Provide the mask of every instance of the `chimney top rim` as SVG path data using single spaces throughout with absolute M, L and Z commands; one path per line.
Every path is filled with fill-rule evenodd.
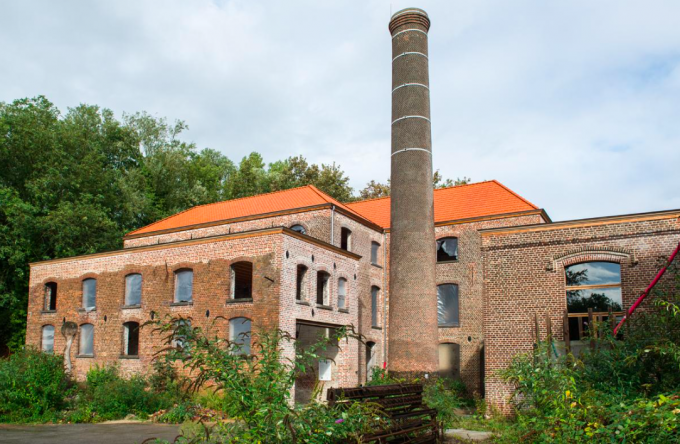
M 429 18 L 428 14 L 423 9 L 412 7 L 408 7 L 410 8 L 405 8 L 398 11 L 394 13 L 391 17 L 390 21 L 394 20 L 396 17 L 407 13 L 410 13 L 422 15 L 425 17 Z

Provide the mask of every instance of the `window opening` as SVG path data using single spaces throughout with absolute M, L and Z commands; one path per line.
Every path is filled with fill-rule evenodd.
M 82 299 L 83 308 L 88 311 L 96 309 L 96 280 L 91 278 L 82 281 L 83 301 Z
M 42 327 L 42 344 L 41 342 L 42 351 L 48 353 L 54 353 L 54 336 L 55 330 L 54 326 L 50 325 L 46 325 Z
M 236 263 L 231 266 L 231 293 L 232 299 L 252 299 L 253 268 L 253 264 L 251 262 L 244 261 Z
M 234 353 L 239 354 L 250 355 L 251 351 L 251 320 L 243 317 L 234 318 L 229 321 L 230 329 L 230 340 L 234 346 L 232 350 Z
M 79 355 L 93 355 L 93 344 L 94 326 L 91 324 L 84 324 L 80 326 L 80 332 Z
M 292 230 L 298 232 L 302 234 L 307 234 L 305 228 L 301 225 L 297 224 L 290 227 Z
M 53 282 L 49 282 L 45 284 L 45 302 L 44 309 L 48 311 L 55 311 L 57 306 L 57 283 Z
M 375 242 L 371 242 L 371 263 L 377 265 L 378 265 L 378 256 L 380 245 L 379 243 Z
M 139 324 L 136 322 L 127 322 L 123 324 L 124 328 L 124 355 L 131 356 L 137 356 L 139 353 Z
M 460 377 L 460 345 L 455 343 L 443 343 L 438 346 L 439 356 L 439 367 L 440 375 L 449 377 L 458 378 Z
M 343 309 L 347 308 L 346 307 L 347 285 L 347 280 L 344 278 L 339 278 L 338 281 L 338 308 Z
M 350 251 L 351 249 L 351 240 L 352 232 L 348 228 L 342 227 L 341 230 L 341 248 L 345 250 Z
M 437 286 L 437 292 L 438 326 L 459 326 L 459 296 L 458 285 L 454 284 L 445 284 Z
M 305 265 L 297 264 L 296 291 L 296 300 L 301 301 L 306 299 L 307 273 L 308 269 Z
M 131 274 L 126 276 L 125 281 L 126 286 L 125 293 L 125 305 L 128 306 L 141 305 L 142 274 Z
M 436 240 L 437 256 L 437 262 L 453 261 L 458 259 L 458 239 L 455 237 L 449 237 Z
M 193 272 L 193 271 L 189 269 L 190 270 L 180 270 L 175 273 L 175 302 L 192 302 Z
M 322 305 L 329 305 L 328 290 L 328 281 L 330 276 L 327 272 L 323 271 L 319 271 L 317 274 L 317 286 L 316 303 Z
M 373 286 L 371 288 L 371 312 L 372 326 L 377 327 L 378 325 L 378 300 L 380 288 Z

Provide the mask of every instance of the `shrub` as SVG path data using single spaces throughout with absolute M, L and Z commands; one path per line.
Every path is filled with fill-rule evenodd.
M 0 360 L 0 422 L 36 422 L 53 420 L 61 409 L 65 407 L 67 398 L 72 390 L 72 384 L 64 369 L 62 356 L 44 353 L 32 348 L 27 348 L 12 355 L 8 358 Z

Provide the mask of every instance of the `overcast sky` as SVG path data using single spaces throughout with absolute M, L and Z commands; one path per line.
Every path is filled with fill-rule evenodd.
M 387 26 L 391 12 L 409 6 L 423 7 L 430 15 L 430 68 L 434 164 L 446 178 L 469 177 L 476 181 L 497 179 L 559 220 L 680 208 L 680 1 L 573 1 L 517 0 L 385 1 L 218 1 L 202 0 L 114 1 L 0 0 L 0 102 L 44 94 L 62 110 L 85 102 L 112 109 L 117 116 L 143 110 L 160 117 L 185 120 L 191 129 L 184 136 L 201 147 L 217 148 L 236 162 L 251 151 L 259 151 L 268 162 L 299 154 L 315 163 L 339 163 L 357 190 L 371 179 L 383 181 L 389 176 L 391 43 Z

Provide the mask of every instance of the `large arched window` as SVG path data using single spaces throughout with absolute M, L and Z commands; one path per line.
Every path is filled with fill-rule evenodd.
M 338 302 L 338 309 L 347 309 L 347 287 L 348 283 L 346 279 L 342 277 L 338 279 L 338 288 L 337 292 Z
M 376 286 L 371 286 L 371 322 L 373 327 L 379 327 L 379 298 L 380 288 Z
M 91 324 L 82 324 L 80 327 L 80 333 L 79 350 L 78 354 L 82 356 L 93 356 L 94 326 Z
M 307 299 L 307 275 L 308 267 L 299 263 L 297 266 L 296 285 L 296 301 L 302 301 Z
M 54 326 L 50 325 L 46 325 L 42 327 L 42 335 L 41 348 L 43 352 L 49 353 L 53 353 L 54 349 L 54 336 L 55 330 Z
M 82 281 L 82 302 L 84 310 L 94 310 L 96 307 L 96 292 L 97 282 L 94 278 L 89 278 Z
M 175 290 L 174 303 L 185 303 L 192 302 L 193 284 L 193 271 L 190 269 L 183 269 L 175 272 Z
M 317 271 L 317 282 L 316 303 L 320 305 L 329 306 L 329 287 L 328 283 L 330 278 L 330 274 L 324 271 Z
M 253 263 L 246 261 L 241 261 L 231 265 L 231 299 L 252 299 L 253 269 Z
M 135 306 L 141 304 L 142 278 L 142 274 L 130 274 L 125 277 L 125 306 Z
M 448 377 L 459 378 L 460 376 L 460 348 L 459 344 L 453 343 L 443 343 L 439 345 L 439 367 L 440 375 Z
M 458 285 L 454 284 L 443 284 L 437 286 L 437 295 L 438 325 L 440 326 L 455 327 L 459 326 L 459 296 Z
M 437 256 L 437 262 L 441 262 L 454 261 L 458 259 L 458 239 L 455 237 L 447 237 L 436 240 Z
M 49 311 L 56 311 L 57 303 L 57 282 L 47 282 L 44 287 L 44 310 Z
M 127 322 L 123 324 L 123 354 L 126 356 L 138 356 L 139 352 L 139 324 L 136 322 Z
M 249 355 L 251 352 L 251 320 L 243 317 L 237 317 L 239 318 L 234 318 L 229 321 L 230 331 L 230 338 L 229 338 L 233 345 L 233 353 Z

